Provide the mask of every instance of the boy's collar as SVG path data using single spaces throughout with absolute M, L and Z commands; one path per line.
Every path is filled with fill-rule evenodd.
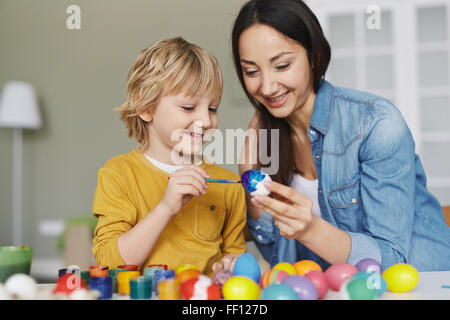
M 133 151 L 140 160 L 148 167 L 152 169 L 156 169 L 165 175 L 169 175 L 168 173 L 162 170 L 156 166 L 149 160 L 147 158 L 144 152 L 138 147 L 136 147 Z M 203 169 L 205 169 L 207 164 L 210 163 L 205 158 L 203 155 L 201 162 L 196 166 L 198 166 Z

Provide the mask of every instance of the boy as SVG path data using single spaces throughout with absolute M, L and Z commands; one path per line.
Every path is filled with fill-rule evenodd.
M 246 221 L 245 193 L 241 184 L 206 183 L 205 179 L 210 177 L 223 179 L 238 180 L 238 175 L 218 166 L 205 163 L 201 156 L 201 146 L 211 135 L 211 131 L 217 128 L 217 110 L 221 97 L 223 85 L 221 71 L 215 58 L 208 52 L 180 38 L 174 38 L 157 42 L 141 53 L 129 73 L 127 101 L 119 108 L 121 119 L 125 122 L 129 136 L 135 138 L 141 145 L 131 152 L 113 157 L 98 172 L 98 182 L 93 203 L 93 213 L 98 219 L 94 240 L 93 251 L 98 264 L 108 265 L 111 269 L 123 264 L 135 264 L 143 268 L 150 264 L 167 264 L 171 270 L 182 264 L 194 264 L 207 275 L 212 275 L 212 265 L 226 256 L 233 257 L 244 252 L 246 247 L 243 232 Z

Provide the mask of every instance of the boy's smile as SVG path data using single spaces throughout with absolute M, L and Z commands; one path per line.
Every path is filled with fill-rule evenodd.
M 188 157 L 189 159 L 193 156 L 201 156 L 202 146 L 211 136 L 213 131 L 218 127 L 217 110 L 221 98 L 210 94 L 187 96 L 185 91 L 175 95 L 163 95 L 153 112 L 149 112 L 140 114 L 141 118 L 148 122 L 149 138 L 149 148 L 143 151 L 153 158 L 159 161 L 170 164 L 179 164 L 174 161 L 174 154 L 181 154 Z

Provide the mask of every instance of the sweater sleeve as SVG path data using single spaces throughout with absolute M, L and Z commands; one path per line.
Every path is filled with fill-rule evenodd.
M 222 244 L 222 252 L 223 256 L 230 254 L 241 254 L 245 252 L 246 248 L 246 244 L 244 236 L 244 228 L 246 224 L 246 210 L 245 191 L 240 183 L 232 188 L 233 192 L 227 195 L 227 216 L 225 225 L 223 229 L 222 236 L 223 241 Z
M 107 265 L 111 269 L 123 264 L 125 264 L 120 254 L 117 243 L 118 239 L 121 235 L 129 230 L 136 224 L 137 214 L 136 208 L 130 200 L 124 187 L 124 181 L 119 171 L 108 167 L 104 167 L 99 170 L 97 187 L 95 191 L 92 209 L 93 215 L 98 218 L 98 223 L 94 232 L 93 247 L 92 251 L 96 259 L 97 265 Z

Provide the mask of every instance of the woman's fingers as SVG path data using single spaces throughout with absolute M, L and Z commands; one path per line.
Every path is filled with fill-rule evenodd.
M 284 216 L 290 216 L 291 214 L 289 208 L 290 210 L 291 205 L 277 199 L 266 196 L 262 196 L 258 195 L 252 198 L 251 201 L 257 206 L 270 214 L 275 217 Z
M 297 205 L 302 206 L 311 207 L 312 209 L 313 204 L 312 200 L 306 196 L 298 192 L 294 189 L 274 181 L 269 181 L 264 184 L 267 189 L 274 195 L 278 195 Z

